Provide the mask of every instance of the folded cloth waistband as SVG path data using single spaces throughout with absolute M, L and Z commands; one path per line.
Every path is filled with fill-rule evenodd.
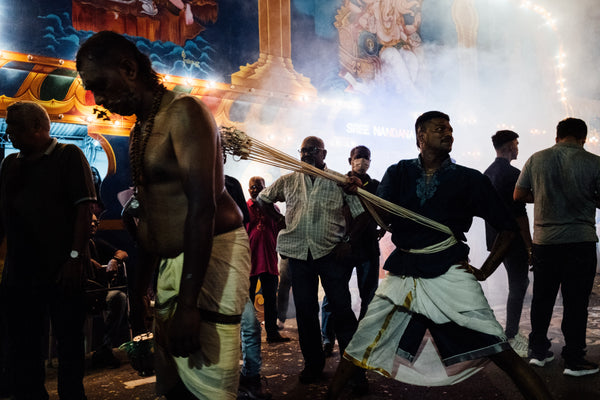
M 201 315 L 203 319 L 209 322 L 217 323 L 222 324 L 231 324 L 229 325 L 238 324 L 241 322 L 241 315 L 227 315 L 212 311 L 201 309 L 199 309 Z
M 223 324 L 227 324 L 232 325 L 241 323 L 241 314 L 233 315 L 224 314 L 199 308 L 199 312 L 204 320 L 209 322 Z M 174 310 L 174 306 L 176 305 L 178 300 L 178 296 L 174 296 L 163 303 L 156 303 L 155 308 L 157 312 L 164 312 L 167 310 Z

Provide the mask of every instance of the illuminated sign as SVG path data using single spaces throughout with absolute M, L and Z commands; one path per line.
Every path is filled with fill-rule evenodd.
M 362 123 L 353 123 L 351 122 L 346 124 L 346 128 L 345 130 L 347 134 L 366 136 L 398 138 L 414 140 L 415 136 L 411 130 L 381 125 L 373 125 Z

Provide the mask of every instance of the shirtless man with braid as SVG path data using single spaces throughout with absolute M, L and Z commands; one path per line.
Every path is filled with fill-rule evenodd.
M 152 279 L 154 268 L 159 268 L 156 304 L 155 359 L 158 391 L 169 399 L 236 399 L 239 376 L 240 342 L 240 317 L 248 296 L 250 263 L 249 245 L 240 210 L 224 188 L 223 158 L 216 124 L 208 108 L 195 97 L 175 93 L 163 87 L 147 56 L 141 53 L 131 41 L 114 32 L 104 31 L 93 35 L 79 49 L 76 60 L 77 68 L 86 89 L 92 91 L 96 103 L 119 115 L 136 115 L 138 121 L 131 132 L 130 161 L 136 199 L 129 203 L 138 219 L 137 235 L 140 251 L 132 309 L 134 334 L 145 330 L 142 319 L 143 303 L 141 296 Z

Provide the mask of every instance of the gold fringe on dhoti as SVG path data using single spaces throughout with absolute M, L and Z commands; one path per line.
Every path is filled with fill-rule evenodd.
M 487 358 L 478 358 L 477 354 L 485 354 L 499 352 L 505 347 L 505 335 L 486 299 L 479 283 L 474 276 L 454 265 L 444 275 L 429 279 L 405 277 L 388 274 L 379 287 L 345 352 L 344 357 L 360 367 L 376 371 L 383 375 L 410 384 L 426 386 L 450 385 L 462 381 L 475 373 L 487 362 Z M 443 363 L 430 336 L 426 335 L 419 351 L 414 358 L 398 348 L 400 340 L 405 333 L 413 314 L 420 314 L 437 324 L 444 324 L 451 321 L 463 327 L 498 338 L 499 344 L 481 349 L 475 349 L 471 357 L 464 355 L 464 361 L 451 365 Z

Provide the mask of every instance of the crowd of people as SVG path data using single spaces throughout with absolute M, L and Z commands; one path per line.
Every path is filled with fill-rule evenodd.
M 340 358 L 327 398 L 338 399 L 349 385 L 357 396 L 369 391 L 365 370 L 373 370 L 391 378 L 415 385 L 450 385 L 479 371 L 486 359 L 499 366 L 528 400 L 553 398 L 535 370 L 554 360 L 547 333 L 559 288 L 563 297 L 564 374 L 576 377 L 598 373 L 598 365 L 586 358 L 587 307 L 596 271 L 595 209 L 600 205 L 600 157 L 583 150 L 588 128 L 581 119 L 568 118 L 558 122 L 555 145 L 530 156 L 521 172 L 510 164 L 518 155 L 518 133 L 502 129 L 491 137 L 497 158 L 484 173 L 458 164 L 450 158 L 454 137 L 449 115 L 439 111 L 426 111 L 415 120 L 417 157 L 390 166 L 380 181 L 368 175 L 372 152 L 365 145 L 352 148 L 348 160 L 351 167 L 342 185 L 320 176 L 296 172 L 283 175 L 269 185 L 258 175 L 249 180 L 247 202 L 239 181 L 224 174 L 224 156 L 216 123 L 208 108 L 195 97 L 165 89 L 146 56 L 126 37 L 107 31 L 95 34 L 79 48 L 75 63 L 85 89 L 91 91 L 96 103 L 113 113 L 138 117 L 129 139 L 133 195 L 123 212 L 134 220 L 137 263 L 127 297 L 112 281 L 130 255 L 96 238 L 98 193 L 86 158 L 76 146 L 60 144 L 50 136 L 50 119 L 42 106 L 23 100 L 7 107 L 7 136 L 19 152 L 4 159 L 0 172 L 0 237 L 7 243 L 0 293 L 2 308 L 2 325 L 7 344 L 2 367 L 10 378 L 10 393 L 17 399 L 49 399 L 44 383 L 44 355 L 39 344 L 49 315 L 58 350 L 58 390 L 61 400 L 85 400 L 83 326 L 87 311 L 86 288 L 90 281 L 103 281 L 100 301 L 106 309 L 102 345 L 96 352 L 99 364 L 118 366 L 111 349 L 118 344 L 119 327 L 129 319 L 132 336 L 148 332 L 148 287 L 154 292 L 154 364 L 157 393 L 169 399 L 270 399 L 261 386 L 261 326 L 254 307 L 258 291 L 264 300 L 264 325 L 267 344 L 290 341 L 279 332 L 286 319 L 288 293 L 291 284 L 304 368 L 298 373 L 301 384 L 318 382 L 337 339 Z M 502 264 L 506 268 L 509 288 L 505 328 L 497 320 L 480 286 Z M 489 255 L 479 268 L 470 264 L 466 235 L 475 216 L 485 219 Z M 301 143 L 300 160 L 327 173 L 325 142 L 320 137 L 308 136 Z M 534 274 L 529 338 L 519 328 L 531 265 Z M 379 240 L 389 230 L 395 248 L 384 262 L 385 278 L 380 281 Z M 357 195 L 359 188 L 409 211 L 410 219 Z M 359 315 L 353 312 L 349 283 L 355 268 L 361 303 Z M 534 203 L 533 237 L 524 203 Z M 287 205 L 283 214 L 275 204 L 279 201 Z M 319 284 L 326 295 L 320 305 Z M 431 373 L 439 365 L 444 373 Z

